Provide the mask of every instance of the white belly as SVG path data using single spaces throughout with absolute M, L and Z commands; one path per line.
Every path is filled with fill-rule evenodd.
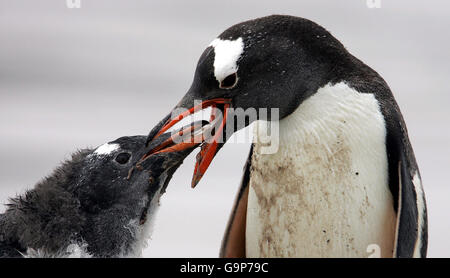
M 393 257 L 396 217 L 393 207 L 393 201 L 388 185 L 388 168 L 385 144 L 385 125 L 378 103 L 372 94 L 361 94 L 342 83 L 331 86 L 324 86 L 314 95 L 302 103 L 296 111 L 280 122 L 279 150 L 273 154 L 262 154 L 263 144 L 255 143 L 250 182 L 247 216 L 246 243 L 246 252 L 248 257 L 366 257 L 379 254 L 384 257 Z M 256 139 L 265 131 L 266 125 L 262 122 L 255 127 Z

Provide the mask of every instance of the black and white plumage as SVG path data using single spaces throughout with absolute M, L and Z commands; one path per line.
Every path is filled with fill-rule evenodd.
M 219 107 L 225 113 L 223 102 L 234 108 L 279 109 L 279 149 L 273 153 L 264 153 L 260 138 L 268 126 L 263 122 L 256 123 L 254 143 L 245 169 L 243 181 L 224 237 L 221 256 L 278 257 L 366 257 L 375 245 L 381 257 L 425 257 L 427 248 L 427 212 L 419 171 L 400 110 L 388 86 L 379 74 L 347 51 L 341 43 L 322 27 L 311 21 L 297 17 L 276 15 L 248 21 L 235 25 L 225 31 L 206 48 L 199 61 L 192 86 L 176 108 L 192 108 L 195 100 L 202 100 L 203 106 Z M 199 165 L 207 165 L 223 144 L 219 143 L 217 148 L 202 149 Z M 149 134 L 149 143 L 157 132 L 172 124 L 167 117 Z M 194 185 L 207 169 L 199 167 L 200 175 L 194 174 Z M 228 115 L 225 125 L 230 124 L 234 115 Z M 273 120 L 269 113 L 268 120 Z
M 149 237 L 154 215 L 159 205 L 159 200 L 174 172 L 195 146 L 176 152 L 155 154 L 142 161 L 149 149 L 145 147 L 145 136 L 123 137 L 94 149 L 84 149 L 75 153 L 70 160 L 66 161 L 51 174 L 26 193 L 10 200 L 5 213 L 0 215 L 0 257 L 139 257 Z M 164 133 L 157 143 L 162 142 L 170 136 Z

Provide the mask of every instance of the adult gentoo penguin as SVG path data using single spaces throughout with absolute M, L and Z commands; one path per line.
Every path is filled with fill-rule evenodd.
M 178 145 L 176 151 L 155 154 L 141 159 L 146 153 L 145 136 L 123 137 L 94 149 L 85 149 L 77 152 L 50 175 L 24 194 L 11 200 L 5 213 L 0 215 L 0 257 L 139 257 L 150 235 L 150 230 L 161 196 L 164 192 L 173 174 L 184 159 L 198 144 L 190 144 Z M 168 148 L 172 147 L 168 134 L 163 134 L 156 144 L 164 143 Z
M 279 148 L 275 153 L 265 154 L 262 150 L 264 146 L 259 139 L 266 124 L 259 122 L 255 135 L 257 140 L 252 147 L 242 182 L 223 241 L 221 257 L 369 257 L 369 251 L 378 249 L 378 254 L 383 257 L 425 257 L 427 248 L 427 213 L 420 175 L 402 116 L 389 87 L 379 74 L 347 51 L 341 43 L 322 27 L 306 19 L 290 16 L 274 15 L 244 22 L 227 29 L 206 48 L 199 60 L 192 85 L 174 111 L 184 108 L 189 110 L 170 114 L 149 133 L 148 143 L 184 117 L 198 109 L 213 106 L 213 120 L 220 111 L 224 114 L 216 132 L 228 131 L 227 126 L 236 121 L 238 115 L 229 113 L 227 108 L 279 109 Z M 193 186 L 199 181 L 223 142 L 210 141 L 203 143 L 194 174 Z M 203 101 L 195 106 L 194 99 Z M 276 119 L 269 114 L 268 121 Z

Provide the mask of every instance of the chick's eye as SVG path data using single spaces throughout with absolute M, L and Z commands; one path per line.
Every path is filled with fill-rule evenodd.
M 220 88 L 225 89 L 230 89 L 234 87 L 236 85 L 237 81 L 237 73 L 234 73 L 227 76 L 227 77 L 220 82 Z
M 131 154 L 127 153 L 121 153 L 116 156 L 115 161 L 120 164 L 126 164 L 129 160 L 131 156 Z

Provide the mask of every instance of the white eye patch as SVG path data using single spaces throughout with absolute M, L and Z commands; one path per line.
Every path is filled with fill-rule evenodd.
M 241 56 L 244 50 L 244 45 L 243 40 L 241 37 L 235 40 L 223 40 L 218 38 L 213 41 L 209 46 L 213 46 L 215 54 L 214 65 L 214 74 L 219 83 L 223 81 L 228 75 L 235 73 L 238 69 L 237 62 Z
M 119 144 L 110 144 L 106 143 L 99 147 L 94 151 L 95 154 L 100 155 L 107 155 L 111 153 L 120 148 Z

